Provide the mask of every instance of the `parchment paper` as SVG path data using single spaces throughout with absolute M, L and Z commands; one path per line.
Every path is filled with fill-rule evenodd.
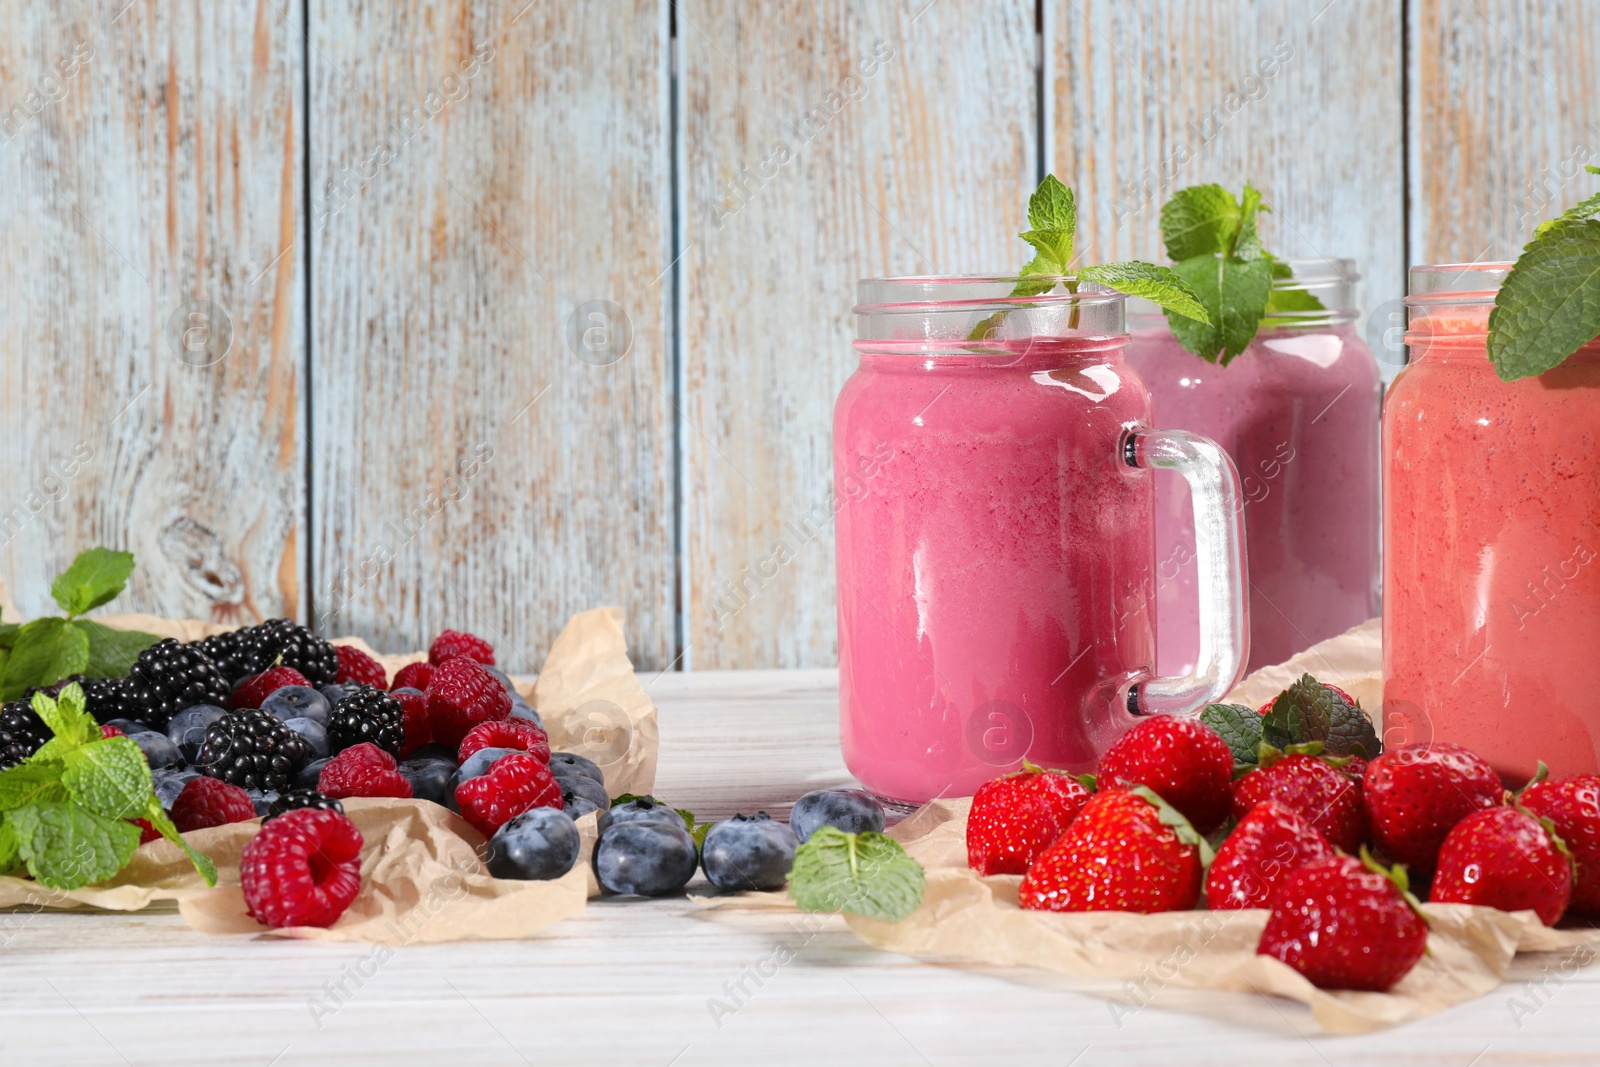
M 1432 921 L 1428 954 L 1390 993 L 1322 991 L 1280 961 L 1254 954 L 1268 914 L 1264 909 L 1229 912 L 1194 911 L 1144 915 L 1109 912 L 1064 914 L 1023 911 L 1016 902 L 1020 876 L 979 877 L 966 864 L 965 828 L 970 799 L 933 801 L 889 831 L 927 870 L 927 891 L 921 908 L 898 924 L 845 915 L 849 927 L 867 944 L 935 962 L 1029 968 L 1070 977 L 1074 989 L 1113 998 L 1109 1008 L 1118 1022 L 1150 1003 L 1189 1006 L 1178 992 L 1207 989 L 1229 1004 L 1206 1006 L 1246 1025 L 1274 1025 L 1276 1015 L 1259 1009 L 1263 993 L 1306 1003 L 1316 1023 L 1329 1032 L 1361 1032 L 1392 1026 L 1486 994 L 1499 985 L 1518 951 L 1566 952 L 1558 965 L 1573 970 L 1595 959 L 1600 929 L 1546 929 L 1532 912 L 1509 913 L 1463 905 L 1424 905 Z M 1377 712 L 1381 669 L 1376 619 L 1245 680 L 1228 699 L 1258 707 L 1305 671 L 1348 690 L 1368 709 Z M 793 910 L 786 892 L 696 898 L 714 908 Z
M 491 878 L 480 857 L 485 839 L 457 815 L 429 801 L 351 797 L 343 805 L 364 836 L 361 893 L 333 928 L 266 929 L 247 914 L 239 887 L 238 860 L 243 847 L 259 829 L 259 820 L 191 832 L 185 839 L 218 863 L 218 887 L 208 889 L 178 847 L 159 840 L 140 847 L 122 873 L 102 885 L 69 891 L 50 890 L 24 878 L 0 877 L 0 907 L 129 911 L 174 905 L 192 928 L 212 934 L 252 934 L 387 944 L 526 937 L 584 908 L 586 898 L 599 893 L 589 863 L 595 836 L 595 814 L 579 819 L 583 850 L 574 869 L 557 881 L 529 882 Z M 657 742 L 656 711 L 634 673 L 625 651 L 619 608 L 601 608 L 575 615 L 553 644 L 539 681 L 513 678 L 518 690 L 540 709 L 554 750 L 579 751 L 602 765 L 611 795 L 653 790 Z M 101 618 L 105 625 L 192 640 L 229 628 L 190 620 L 164 620 L 146 614 Z M 373 655 L 391 671 L 426 654 Z M 343 638 L 335 641 L 372 651 L 357 638 Z

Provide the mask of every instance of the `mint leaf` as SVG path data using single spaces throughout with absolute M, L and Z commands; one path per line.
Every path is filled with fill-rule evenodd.
M 20 623 L 2 623 L 0 627 L 0 649 L 10 650 L 14 645 L 17 633 L 22 628 Z
M 1244 187 L 1241 200 L 1239 230 L 1228 253 L 1232 257 L 1248 261 L 1265 257 L 1265 253 L 1257 229 L 1257 212 L 1270 212 L 1270 208 L 1263 203 L 1259 192 L 1247 183 Z
M 114 629 L 88 619 L 74 619 L 68 625 L 83 632 L 88 640 L 88 660 L 81 672 L 90 679 L 123 677 L 128 674 L 139 653 L 161 640 L 158 636 L 138 631 L 126 631 Z
M 1488 354 L 1501 380 L 1512 381 L 1545 373 L 1600 334 L 1600 219 L 1559 219 L 1528 243 L 1502 284 L 1489 317 Z
M 106 880 L 123 868 L 137 846 L 140 834 L 139 828 L 125 821 L 94 813 L 69 801 L 38 801 L 7 813 L 7 820 L 15 834 L 19 853 L 34 878 L 42 885 L 54 888 L 72 889 Z
M 1076 228 L 1076 208 L 1074 193 L 1052 174 L 1047 174 L 1029 200 L 1028 219 L 1031 229 L 1041 231 L 1064 231 L 1070 244 Z
M 1209 314 L 1209 319 L 1203 320 L 1167 313 L 1169 326 L 1184 348 L 1206 360 L 1226 364 L 1245 349 L 1254 338 L 1271 294 L 1271 265 L 1265 258 L 1247 260 L 1208 255 L 1178 262 L 1175 270 Z
M 1207 311 L 1185 280 L 1169 268 L 1139 261 L 1084 266 L 1077 274 L 1081 279 L 1106 285 L 1121 292 L 1151 300 L 1164 308 L 1170 319 L 1175 315 L 1203 323 L 1211 321 Z
M 74 682 L 63 690 L 55 700 L 42 693 L 36 693 L 31 700 L 32 708 L 52 731 L 55 736 L 29 759 L 57 759 L 66 753 L 101 737 L 100 727 L 87 711 L 82 688 Z
M 1218 184 L 1205 184 L 1178 190 L 1160 209 L 1160 226 L 1168 257 L 1176 262 L 1200 256 L 1224 253 L 1232 244 L 1239 227 L 1240 206 L 1233 194 Z
M 62 783 L 63 767 L 58 761 L 30 761 L 0 771 L 0 811 L 14 810 L 40 800 L 60 800 L 66 797 L 66 788 Z
M 4 816 L 0 814 L 0 875 L 10 874 L 19 859 L 17 839 L 10 823 L 4 820 Z
M 1293 746 L 1315 741 L 1326 743 L 1330 738 L 1334 716 L 1333 705 L 1338 696 L 1309 674 L 1305 674 L 1275 698 L 1269 711 L 1263 718 L 1263 741 L 1276 748 L 1286 750 Z
M 1561 221 L 1587 219 L 1600 213 L 1600 192 L 1581 202 L 1555 219 L 1541 223 L 1535 230 L 1535 237 L 1539 236 Z M 1600 166 L 1586 165 L 1585 169 L 1590 173 L 1600 175 Z
M 154 794 L 150 768 L 139 746 L 128 737 L 113 737 L 90 743 L 65 754 L 62 761 L 65 767 L 60 780 L 71 792 L 74 800 L 90 811 L 113 818 L 125 819 L 142 816 Z
M 203 877 L 208 886 L 215 886 L 217 879 L 217 871 L 214 861 L 207 855 L 196 850 L 182 837 L 154 794 L 149 797 L 148 806 L 143 816 L 165 839 L 181 848 L 186 854 L 196 869 Z
M 1319 298 L 1303 289 L 1281 289 L 1275 287 L 1271 289 L 1265 315 L 1268 319 L 1276 315 L 1324 311 L 1326 307 Z M 1270 274 L 1273 281 L 1293 279 L 1293 272 L 1287 263 L 1267 255 L 1270 266 Z
M 28 687 L 51 684 L 70 674 L 79 672 L 87 662 L 87 639 L 79 632 L 68 633 L 65 620 L 57 617 L 46 617 L 24 624 L 17 633 L 10 655 L 6 660 L 4 679 L 0 683 L 0 698 L 6 701 L 19 700 Z
M 789 892 L 798 907 L 806 911 L 851 913 L 892 922 L 905 918 L 919 907 L 925 891 L 925 874 L 920 864 L 906 854 L 898 842 L 878 832 L 847 833 L 829 825 L 820 828 L 797 850 L 790 873 Z
M 68 616 L 80 615 L 113 599 L 122 591 L 134 568 L 134 558 L 131 552 L 120 552 L 96 546 L 80 553 L 69 567 L 56 579 L 51 588 L 52 596 Z
M 1242 705 L 1212 704 L 1203 709 L 1199 716 L 1200 721 L 1212 729 L 1228 744 L 1236 763 L 1253 764 L 1257 761 L 1257 747 L 1263 738 L 1263 717 L 1253 709 Z

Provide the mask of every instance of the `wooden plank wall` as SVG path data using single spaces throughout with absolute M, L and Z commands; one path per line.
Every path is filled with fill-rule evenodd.
M 25 615 L 49 610 L 48 577 L 93 542 L 132 547 L 142 565 L 123 607 L 241 621 L 285 612 L 401 650 L 445 624 L 482 630 L 516 669 L 535 666 L 566 614 L 605 601 L 625 606 L 635 658 L 649 669 L 828 665 L 835 660 L 831 530 L 792 534 L 829 494 L 832 396 L 852 368 L 850 307 L 859 276 L 1012 268 L 1024 198 L 1045 165 L 1079 189 L 1086 251 L 1095 258 L 1159 257 L 1156 208 L 1170 189 L 1199 181 L 1256 182 L 1275 209 L 1266 236 L 1280 254 L 1353 256 L 1365 276 L 1361 303 L 1381 315 L 1403 291 L 1405 263 L 1513 256 L 1534 223 L 1594 191 L 1581 166 L 1600 157 L 1600 9 L 1582 0 L 790 0 L 754 6 L 730 0 L 428 0 L 414 5 L 278 0 L 0 0 L 0 568 Z M 798 551 L 770 576 L 749 576 L 786 536 Z

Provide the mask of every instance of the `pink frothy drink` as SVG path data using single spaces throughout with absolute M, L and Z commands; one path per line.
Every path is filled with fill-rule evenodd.
M 1269 316 L 1251 344 L 1223 367 L 1185 351 L 1153 304 L 1131 312 L 1128 359 L 1151 393 L 1155 425 L 1187 429 L 1213 438 L 1226 449 L 1241 474 L 1250 575 L 1251 670 L 1275 663 L 1376 616 L 1379 609 L 1379 449 L 1380 377 L 1372 352 L 1352 328 L 1355 267 L 1350 260 L 1292 260 L 1293 277 L 1274 280 L 1275 290 L 1315 298 L 1324 308 Z M 1179 478 L 1163 475 L 1156 478 L 1157 667 L 1163 674 L 1191 670 L 1197 655 L 1197 576 L 1192 554 L 1193 518 L 1188 491 Z
M 836 515 L 842 746 L 846 764 L 866 787 L 894 804 L 917 804 L 937 796 L 971 795 L 978 785 L 1029 760 L 1046 766 L 1085 771 L 1139 713 L 1194 712 L 1230 689 L 1242 672 L 1247 642 L 1237 478 L 1226 456 L 1212 442 L 1187 433 L 1149 431 L 1150 398 L 1124 361 L 1123 296 L 1097 287 L 1023 299 L 1008 298 L 1014 279 L 916 278 L 863 281 L 857 306 L 860 365 L 837 399 L 834 428 L 835 482 L 858 489 Z M 1197 670 L 1176 678 L 1153 678 L 1154 474 L 1156 466 L 1179 470 L 1195 488 L 1200 519 L 1195 550 L 1205 606 Z M 975 325 L 993 323 L 989 341 L 967 341 Z

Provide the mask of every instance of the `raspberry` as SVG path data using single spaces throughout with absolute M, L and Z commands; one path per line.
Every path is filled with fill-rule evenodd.
M 380 797 L 411 798 L 413 794 L 410 781 L 398 773 L 396 759 L 376 744 L 368 742 L 347 748 L 324 765 L 318 779 L 317 791 L 329 798 L 340 799 L 351 797 Z
M 546 732 L 530 722 L 509 719 L 482 723 L 472 728 L 461 741 L 458 753 L 458 761 L 463 763 L 472 755 L 482 749 L 491 747 L 514 749 L 524 751 L 548 765 L 550 755 L 550 748 Z
M 401 704 L 403 715 L 403 758 L 422 746 L 428 744 L 433 740 L 427 712 L 427 702 L 424 694 L 413 691 L 391 691 L 390 696 Z
M 277 689 L 289 686 L 306 686 L 310 684 L 307 678 L 292 667 L 276 666 L 256 674 L 249 675 L 241 679 L 233 689 L 232 700 L 233 708 L 259 708 L 268 695 Z
M 310 809 L 289 812 L 268 822 L 244 848 L 240 860 L 241 886 L 249 914 L 268 926 L 331 926 L 345 911 L 360 891 L 360 850 L 364 842 L 355 824 L 339 812 Z
M 370 685 L 380 690 L 388 688 L 388 676 L 383 666 L 370 656 L 353 646 L 335 646 L 338 662 L 338 669 L 335 681 L 340 684 L 351 683 L 360 683 Z
M 141 832 L 139 844 L 143 845 L 158 839 L 163 835 L 155 829 L 149 821 L 143 818 L 135 818 L 127 820 L 140 828 Z
M 469 633 L 446 629 L 437 636 L 429 648 L 428 662 L 435 666 L 456 658 L 467 658 L 483 665 L 495 666 L 495 657 L 493 647 L 483 639 Z
M 486 774 L 461 783 L 456 789 L 455 798 L 463 817 L 485 837 L 490 837 L 508 820 L 534 807 L 563 808 L 561 788 L 546 765 L 529 754 L 513 753 L 498 759 Z
M 108 739 L 114 737 L 125 737 L 126 735 L 120 728 L 110 725 L 101 725 L 100 729 L 101 731 L 102 739 Z
M 359 683 L 333 706 L 327 725 L 327 733 L 333 753 L 363 742 L 373 742 L 398 757 L 403 749 L 403 706 L 387 692 Z
M 423 691 L 427 689 L 434 670 L 433 666 L 424 662 L 416 662 L 400 668 L 396 673 L 390 688 L 395 689 L 406 687 L 413 688 Z
M 434 742 L 457 746 L 472 728 L 482 722 L 501 720 L 509 716 L 512 706 L 509 694 L 501 682 L 475 661 L 462 657 L 447 662 L 435 669 L 426 691 L 428 713 Z
M 216 779 L 202 776 L 189 780 L 173 803 L 171 813 L 173 821 L 179 831 L 184 832 L 251 820 L 256 817 L 254 806 L 244 789 Z

